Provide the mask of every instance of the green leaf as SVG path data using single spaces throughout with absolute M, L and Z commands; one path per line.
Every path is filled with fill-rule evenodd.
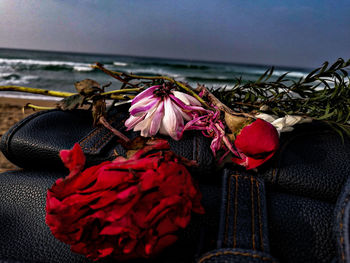
M 274 68 L 271 68 L 271 69 L 267 69 L 259 78 L 256 82 L 256 83 L 260 83 L 270 71 L 272 69 Z
M 333 71 L 339 68 L 339 66 L 343 64 L 344 62 L 344 60 L 340 58 L 329 68 L 329 71 Z
M 277 82 L 281 82 L 289 72 L 287 72 L 283 74 L 275 81 Z
M 324 62 L 319 74 L 320 75 L 325 72 L 327 68 L 329 63 L 327 61 L 325 62 Z
M 337 111 L 333 111 L 331 112 L 323 115 L 323 116 L 316 118 L 319 120 L 324 120 L 329 118 L 333 116 L 336 112 Z

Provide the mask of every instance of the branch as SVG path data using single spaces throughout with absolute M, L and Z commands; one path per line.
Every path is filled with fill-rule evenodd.
M 18 86 L 0 86 L 0 91 L 7 91 L 24 92 L 28 93 L 45 95 L 49 96 L 60 97 L 68 97 L 76 94 L 74 93 L 66 92 L 54 91 L 43 89 L 33 88 Z

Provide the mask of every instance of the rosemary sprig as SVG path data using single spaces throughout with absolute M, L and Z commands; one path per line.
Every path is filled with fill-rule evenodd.
M 332 65 L 326 62 L 320 67 L 312 71 L 305 77 L 300 78 L 297 82 L 288 78 L 288 73 L 283 74 L 276 81 L 269 81 L 273 73 L 274 69 L 272 68 L 268 70 L 256 81 L 252 81 L 244 83 L 239 78 L 232 89 L 221 88 L 217 89 L 211 89 L 211 92 L 220 100 L 228 106 L 238 112 L 263 112 L 276 115 L 281 117 L 288 114 L 295 115 L 307 116 L 317 120 L 321 120 L 326 122 L 340 131 L 344 132 L 350 136 L 350 83 L 348 75 L 348 71 L 350 66 L 350 60 L 346 61 L 339 59 Z

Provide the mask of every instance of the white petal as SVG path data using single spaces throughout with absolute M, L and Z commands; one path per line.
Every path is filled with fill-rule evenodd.
M 259 118 L 268 122 L 272 123 L 272 122 L 277 118 L 273 116 L 265 113 L 259 113 L 254 116 L 257 118 Z
M 201 104 L 197 99 L 192 96 L 182 92 L 176 91 L 172 91 L 172 92 L 174 95 L 176 97 L 181 100 L 181 101 L 187 105 L 192 105 L 201 106 Z
M 281 131 L 285 126 L 286 128 L 286 120 L 283 116 L 283 118 L 279 118 L 272 122 L 271 124 L 279 131 Z
M 298 123 L 302 120 L 302 117 L 300 116 L 286 115 L 285 118 L 286 119 L 285 122 L 287 126 L 292 126 Z
M 164 101 L 164 117 L 162 121 L 160 130 L 163 134 L 171 136 L 173 139 L 178 140 L 184 125 L 183 119 L 181 115 L 181 111 L 180 113 L 172 102 L 170 98 L 166 98 Z

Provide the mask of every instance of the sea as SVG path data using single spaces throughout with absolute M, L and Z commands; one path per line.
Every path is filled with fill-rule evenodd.
M 258 79 L 272 65 L 260 65 L 203 61 L 157 58 L 102 54 L 95 54 L 63 52 L 10 49 L 0 48 L 0 86 L 9 85 L 13 85 L 44 89 L 60 91 L 75 92 L 74 83 L 88 78 L 96 81 L 102 85 L 112 81 L 112 84 L 106 91 L 120 88 L 121 84 L 116 80 L 97 69 L 90 68 L 96 62 L 100 62 L 108 69 L 128 73 L 147 76 L 155 76 L 159 75 L 168 76 L 176 80 L 186 82 L 194 88 L 199 84 L 203 84 L 211 88 L 232 87 L 239 77 L 244 81 L 253 81 Z M 307 75 L 310 69 L 303 68 L 283 67 L 276 66 L 271 79 L 276 79 L 286 72 L 289 72 L 288 77 L 292 80 L 297 80 Z M 22 93 L 5 91 L 0 91 L 0 97 L 42 98 L 46 99 L 47 97 Z

